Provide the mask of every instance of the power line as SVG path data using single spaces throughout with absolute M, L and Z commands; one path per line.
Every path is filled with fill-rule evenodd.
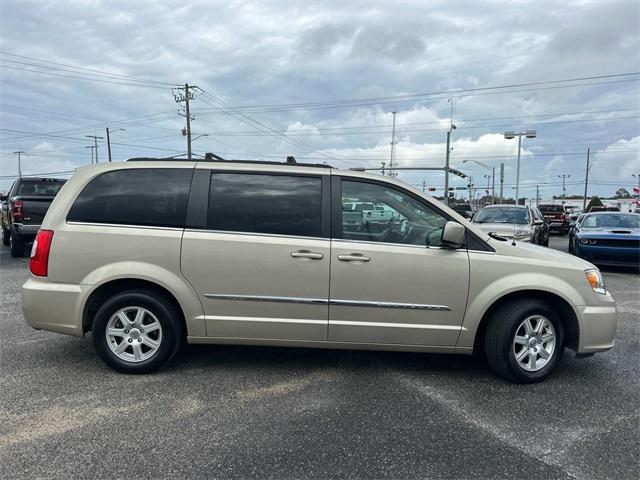
M 46 64 L 54 65 L 82 71 L 91 72 L 91 74 L 98 74 L 102 76 L 115 77 L 147 83 L 151 83 L 168 86 L 174 86 L 176 83 L 172 83 L 149 79 L 120 74 L 82 67 L 61 63 L 51 61 L 23 55 L 20 55 L 4 51 L 0 51 L 0 54 L 13 57 L 30 60 Z M 41 65 L 40 68 L 49 68 L 53 69 L 53 67 L 48 67 L 45 65 Z M 15 61 L 7 60 L 5 59 L 4 61 L 15 63 L 22 63 Z M 25 63 L 25 65 L 32 65 L 34 64 Z
M 577 77 L 557 80 L 504 85 L 428 92 L 404 95 L 323 101 L 301 103 L 275 104 L 240 106 L 226 105 L 236 111 L 251 111 L 251 113 L 258 113 L 258 111 L 278 111 L 283 108 L 292 109 L 311 109 L 329 107 L 359 106 L 390 103 L 405 100 L 413 101 L 425 97 L 430 97 L 436 95 L 444 95 L 436 99 L 445 99 L 458 94 L 468 94 L 462 96 L 470 96 L 471 94 L 497 90 L 506 90 L 498 93 L 514 93 L 513 88 L 530 87 L 549 85 L 556 85 L 551 88 L 577 87 L 598 84 L 617 83 L 622 80 L 615 80 L 592 83 L 582 83 L 571 85 L 557 85 L 572 82 L 584 82 L 594 80 L 601 80 L 624 77 L 639 76 L 640 72 L 621 73 L 587 77 Z M 532 88 L 525 90 L 515 90 L 515 92 L 534 91 L 539 88 Z M 638 81 L 640 78 L 634 78 L 621 81 Z

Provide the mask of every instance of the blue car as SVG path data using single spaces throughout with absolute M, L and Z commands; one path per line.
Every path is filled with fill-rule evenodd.
M 640 267 L 640 215 L 633 213 L 603 212 L 585 214 L 573 228 L 573 234 L 570 240 L 569 251 L 575 255 L 597 265 L 614 266 L 625 266 Z

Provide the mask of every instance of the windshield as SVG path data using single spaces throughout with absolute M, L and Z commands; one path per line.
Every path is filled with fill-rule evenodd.
M 490 208 L 484 208 L 479 211 L 474 219 L 474 223 L 500 223 L 523 224 L 529 224 L 529 211 L 523 208 L 511 207 L 492 207 Z
M 581 228 L 613 228 L 636 229 L 640 228 L 640 216 L 635 214 L 600 214 L 598 215 L 587 215 L 581 223 Z
M 24 180 L 24 178 L 18 188 L 17 195 L 20 196 L 55 196 L 66 181 L 63 180 L 56 180 L 52 179 L 40 180 Z

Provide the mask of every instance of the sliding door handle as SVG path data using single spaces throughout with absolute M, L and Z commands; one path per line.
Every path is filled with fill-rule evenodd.
M 291 257 L 296 258 L 302 258 L 306 259 L 319 260 L 324 258 L 324 254 L 316 252 L 312 252 L 308 250 L 298 250 L 300 251 L 291 252 Z
M 337 256 L 338 260 L 348 262 L 368 262 L 372 259 L 369 259 L 371 258 L 358 253 L 354 253 L 352 254 L 341 254 Z

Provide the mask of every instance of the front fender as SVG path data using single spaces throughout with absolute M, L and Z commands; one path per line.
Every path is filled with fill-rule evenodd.
M 507 295 L 521 291 L 536 291 L 550 293 L 562 298 L 570 305 L 574 312 L 578 315 L 577 306 L 585 305 L 585 300 L 579 291 L 567 281 L 551 275 L 540 272 L 518 272 L 495 279 L 485 285 L 477 278 L 472 280 L 471 285 L 479 285 L 475 288 L 470 288 L 468 305 L 463 322 L 463 329 L 457 343 L 457 347 L 472 347 L 475 339 L 479 324 L 486 313 L 493 304 Z

